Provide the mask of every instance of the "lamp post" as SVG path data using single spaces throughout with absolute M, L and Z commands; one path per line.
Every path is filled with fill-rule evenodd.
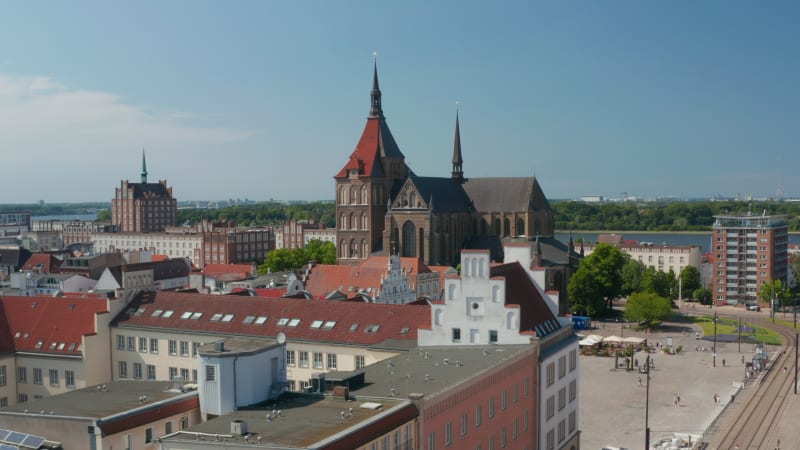
M 650 448 L 649 442 L 650 443 L 649 416 L 649 398 L 650 376 L 650 355 L 648 354 L 645 364 L 646 384 L 646 403 L 645 426 L 645 450 Z
M 714 320 L 714 334 L 713 339 L 712 360 L 712 367 L 716 367 L 716 348 L 717 326 L 717 314 L 715 311 L 713 322 Z
M 741 353 L 741 339 L 742 321 L 742 317 L 740 313 L 737 329 L 738 329 L 738 352 Z

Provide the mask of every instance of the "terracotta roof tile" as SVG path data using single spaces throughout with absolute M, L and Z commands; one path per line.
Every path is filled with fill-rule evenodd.
M 357 266 L 337 265 L 326 265 L 318 264 L 312 268 L 305 283 L 306 289 L 316 299 L 322 298 L 334 291 L 339 291 L 348 296 L 352 296 L 360 289 L 375 288 L 374 292 L 369 292 L 369 295 L 374 296 L 379 293 L 382 278 L 384 274 L 388 273 L 388 257 L 382 256 L 371 256 Z M 409 276 L 409 282 L 413 284 L 418 274 L 431 272 L 430 268 L 417 258 L 402 257 L 401 266 Z
M 430 325 L 430 308 L 426 305 L 393 305 L 349 302 L 315 301 L 292 299 L 213 295 L 160 291 L 143 295 L 132 303 L 140 312 L 130 314 L 123 312 L 113 321 L 117 326 L 156 328 L 229 335 L 275 337 L 282 331 L 289 339 L 315 341 L 354 345 L 374 345 L 390 339 L 416 340 L 418 328 Z
M 17 351 L 64 355 L 81 355 L 84 336 L 96 334 L 96 314 L 109 313 L 108 300 L 92 298 L 28 296 L 3 296 L 0 300 L 8 322 L 8 327 L 13 339 L 14 347 Z
M 252 275 L 253 266 L 249 264 L 205 264 L 202 272 L 207 276 L 213 276 L 227 274 L 245 274 L 245 278 Z
M 34 253 L 25 263 L 20 269 L 24 271 L 32 271 L 40 269 L 42 271 L 46 273 L 57 272 L 62 262 L 62 261 L 51 254 L 43 253 Z

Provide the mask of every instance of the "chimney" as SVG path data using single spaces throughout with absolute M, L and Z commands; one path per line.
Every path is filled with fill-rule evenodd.
M 248 434 L 247 427 L 247 422 L 243 420 L 238 420 L 238 419 L 231 422 L 230 427 L 230 431 L 232 435 L 238 435 L 243 436 Z

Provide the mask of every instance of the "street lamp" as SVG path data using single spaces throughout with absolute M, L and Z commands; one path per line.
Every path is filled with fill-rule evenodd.
M 714 334 L 713 339 L 712 360 L 712 367 L 716 367 L 716 348 L 717 326 L 717 314 L 715 311 L 714 318 Z
M 645 364 L 646 384 L 646 404 L 645 427 L 645 449 L 649 449 L 650 447 L 649 411 L 649 398 L 650 376 L 650 355 L 648 354 Z

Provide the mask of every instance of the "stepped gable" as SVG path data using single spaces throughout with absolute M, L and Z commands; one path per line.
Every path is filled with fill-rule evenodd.
M 17 296 L 3 296 L 0 300 L 8 322 L 15 350 L 19 352 L 26 352 L 65 355 L 80 355 L 82 351 L 83 337 L 96 334 L 96 315 L 109 313 L 108 300 L 104 299 L 69 297 Z
M 505 306 L 518 305 L 520 310 L 520 332 L 535 331 L 536 327 L 550 321 L 558 323 L 557 319 L 553 314 L 539 291 L 531 280 L 529 275 L 519 262 L 491 266 L 490 271 L 490 277 L 501 277 L 505 279 Z
M 159 291 L 138 297 L 129 309 L 117 316 L 111 324 L 125 328 L 169 329 L 225 336 L 252 336 L 274 338 L 281 332 L 290 340 L 326 342 L 349 345 L 377 345 L 386 341 L 416 341 L 416 330 L 421 327 L 429 327 L 431 313 L 429 305 L 398 305 L 344 302 L 315 301 L 296 299 L 229 296 Z M 226 315 L 230 315 L 228 321 L 224 320 Z
M 538 211 L 551 209 L 550 205 L 535 177 L 491 177 L 489 178 L 467 178 L 464 184 L 464 188 L 474 204 L 476 210 L 480 212 L 493 211 L 502 211 L 506 212 L 533 210 Z

